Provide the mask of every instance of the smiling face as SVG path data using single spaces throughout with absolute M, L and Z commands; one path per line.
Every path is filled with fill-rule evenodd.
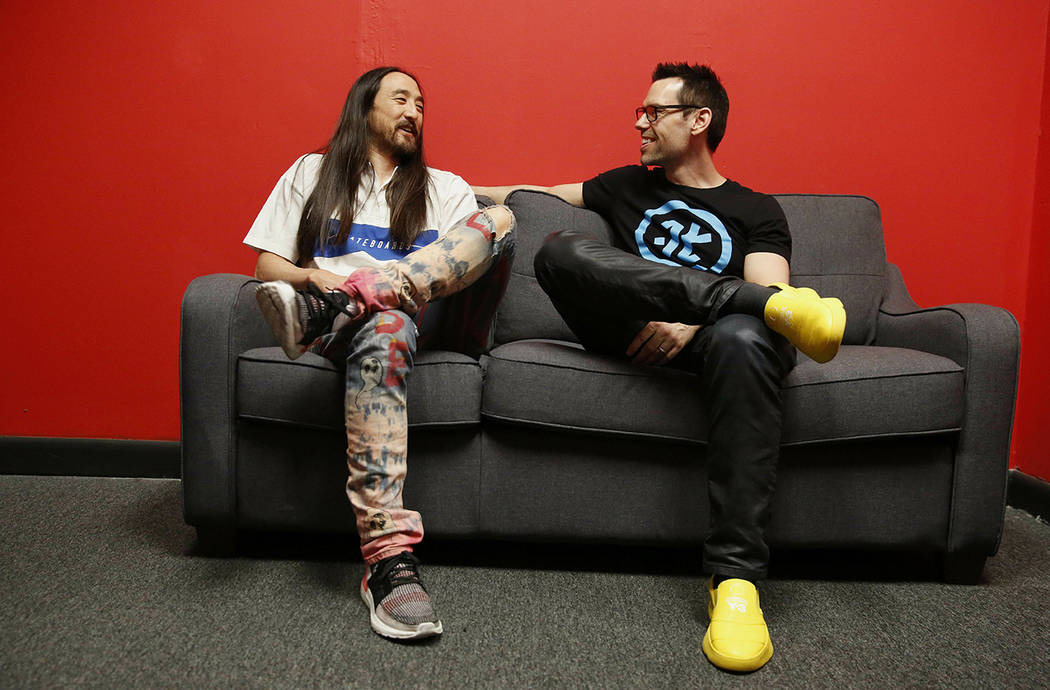
M 382 153 L 401 159 L 416 153 L 421 143 L 423 116 L 423 98 L 417 83 L 411 77 L 399 72 L 390 72 L 381 80 L 379 89 L 368 116 L 371 138 L 370 143 L 373 148 Z
M 669 166 L 684 156 L 689 150 L 692 126 L 697 109 L 678 110 L 662 111 L 655 122 L 650 123 L 644 114 L 638 118 L 634 126 L 641 133 L 641 164 Z M 644 106 L 653 106 L 683 104 L 679 99 L 683 81 L 676 77 L 653 82 L 643 102 Z

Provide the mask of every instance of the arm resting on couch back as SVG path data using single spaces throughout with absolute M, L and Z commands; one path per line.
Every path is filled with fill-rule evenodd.
M 965 369 L 965 412 L 957 449 L 953 483 L 952 514 L 949 526 L 948 554 L 992 555 L 997 551 L 1003 520 L 1010 440 L 1017 386 L 1020 344 L 1018 323 L 1006 309 L 982 304 L 956 304 L 924 309 L 915 304 L 909 296 L 898 268 L 888 263 L 888 289 L 879 312 L 875 345 L 915 349 L 948 357 Z
M 182 303 L 180 349 L 180 378 L 182 473 L 185 520 L 200 530 L 231 531 L 236 528 L 235 450 L 234 446 L 235 419 L 234 396 L 237 355 L 248 349 L 274 345 L 273 337 L 258 311 L 254 297 L 256 280 L 247 276 L 230 274 L 214 274 L 195 278 L 187 288 Z

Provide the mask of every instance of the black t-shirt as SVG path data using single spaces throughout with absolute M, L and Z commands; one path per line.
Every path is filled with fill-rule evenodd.
M 612 226 L 618 247 L 652 261 L 708 271 L 716 274 L 743 277 L 744 257 L 752 252 L 772 252 L 790 260 L 791 240 L 785 216 L 775 198 L 754 191 L 730 180 L 715 188 L 703 189 L 673 184 L 667 180 L 661 168 L 651 169 L 638 165 L 611 170 L 583 183 L 583 200 L 586 207 L 600 213 Z

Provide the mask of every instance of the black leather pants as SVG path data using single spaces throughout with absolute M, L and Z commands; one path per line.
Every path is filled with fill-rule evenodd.
M 568 325 L 588 350 L 623 357 L 630 342 L 650 320 L 704 325 L 669 366 L 695 373 L 711 418 L 707 452 L 711 528 L 704 547 L 703 566 L 706 573 L 757 580 L 765 576 L 770 553 L 764 537 L 775 483 L 782 420 L 781 379 L 794 366 L 795 350 L 784 338 L 772 332 L 757 315 L 725 313 L 725 304 L 744 282 L 737 278 L 719 276 L 693 269 L 661 265 L 616 249 L 586 234 L 566 231 L 550 235 L 534 260 L 536 277 Z

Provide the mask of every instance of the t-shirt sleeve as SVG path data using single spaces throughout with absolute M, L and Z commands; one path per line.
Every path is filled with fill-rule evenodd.
M 791 237 L 786 218 L 782 209 L 776 199 L 770 196 L 764 196 L 756 206 L 756 211 L 748 238 L 748 246 L 747 253 L 764 252 L 776 253 L 790 262 L 792 245 Z
M 447 188 L 438 200 L 440 208 L 439 235 L 443 235 L 460 221 L 478 210 L 478 204 L 473 191 L 467 182 L 457 175 L 451 175 Z
M 298 228 L 304 205 L 316 182 L 317 164 L 312 165 L 308 154 L 301 157 L 281 176 L 244 239 L 244 243 L 258 250 L 272 252 L 294 263 L 298 260 L 297 243 Z
M 584 206 L 606 216 L 610 211 L 613 204 L 620 195 L 625 187 L 642 183 L 647 170 L 644 166 L 626 166 L 605 172 L 583 183 L 583 196 Z

